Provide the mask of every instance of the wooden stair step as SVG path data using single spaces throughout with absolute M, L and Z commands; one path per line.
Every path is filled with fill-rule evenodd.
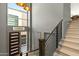
M 79 45 L 79 39 L 75 38 L 65 38 L 64 41 L 70 41 L 68 42 L 78 43 Z
M 65 38 L 78 38 L 79 40 L 79 36 L 75 35 L 68 35 L 70 36 L 66 35 Z
M 79 25 L 79 24 L 73 24 L 69 25 L 69 27 L 78 27 Z
M 75 26 L 79 26 L 79 24 L 77 23 L 75 24 L 70 24 L 68 25 L 74 27 Z
M 70 25 L 79 25 L 79 23 L 72 23 L 71 21 Z
M 70 25 L 79 25 L 79 23 L 70 23 Z
M 72 37 L 74 36 L 67 36 L 64 38 L 72 38 L 79 39 L 79 37 L 74 37 L 76 36 Z
M 65 34 L 70 34 L 79 35 L 79 33 L 77 32 L 68 32 Z
M 69 25 L 69 27 L 78 27 L 79 25 Z
M 69 24 L 69 26 L 75 26 L 79 25 L 78 23 L 73 23 Z
M 79 38 L 73 37 L 64 37 L 66 38 L 75 39 L 79 39 Z
M 71 23 L 73 22 L 69 23 L 71 25 L 79 25 L 79 23 Z
M 69 30 L 66 32 L 78 32 L 79 34 L 79 30 Z
M 70 23 L 79 23 L 79 21 L 73 21 Z
M 75 28 L 68 28 L 67 32 L 68 31 L 79 31 L 79 29 Z
M 79 29 L 68 29 L 68 31 L 79 31 Z
M 79 31 L 71 30 L 72 31 L 68 30 L 67 33 L 70 32 L 75 33 L 79 33 Z
M 76 20 L 74 21 L 71 22 L 78 22 L 79 24 L 79 20 Z
M 79 32 L 69 31 L 68 32 L 67 30 L 66 35 L 68 34 L 79 35 Z
M 74 22 L 72 19 L 71 23 L 73 23 L 77 22 L 78 24 L 79 20 L 75 20 Z
M 79 31 L 71 30 L 72 31 L 68 30 L 67 31 L 66 33 L 75 33 L 79 34 Z
M 70 27 L 72 26 L 68 27 L 68 29 L 79 29 L 79 27 Z
M 75 37 L 79 37 L 79 35 L 75 34 L 66 34 L 66 36 L 68 36 L 73 37 L 71 36 Z
M 78 27 L 68 27 L 68 29 L 79 29 Z
M 60 53 L 63 53 L 70 56 L 79 56 L 79 51 L 76 51 L 70 48 L 65 47 L 63 46 L 62 48 L 58 50 Z
M 68 27 L 68 31 L 70 29 L 75 30 L 79 30 L 79 27 Z
M 79 44 L 74 43 L 66 41 L 65 41 L 61 44 L 59 45 L 65 46 L 71 48 L 78 51 L 76 52 L 79 52 Z

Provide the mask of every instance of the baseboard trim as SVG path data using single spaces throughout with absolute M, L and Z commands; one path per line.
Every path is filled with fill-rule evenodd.
M 8 56 L 8 53 L 0 53 L 0 56 Z

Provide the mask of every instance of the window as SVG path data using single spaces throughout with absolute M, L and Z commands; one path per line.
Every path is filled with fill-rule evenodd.
M 18 16 L 8 14 L 8 25 L 13 26 L 18 26 Z
M 27 16 L 28 12 L 27 14 L 27 10 L 25 13 L 25 10 L 23 10 L 19 7 L 15 4 L 17 3 L 12 3 L 8 4 L 8 23 L 7 21 L 9 27 L 10 26 L 27 26 L 28 21 L 27 20 L 28 17 Z

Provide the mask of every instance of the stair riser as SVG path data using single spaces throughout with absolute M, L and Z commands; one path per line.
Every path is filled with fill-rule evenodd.
M 59 50 L 58 51 L 67 55 L 72 56 L 79 56 L 79 52 L 74 50 L 73 49 L 62 46 L 63 47 Z
M 79 29 L 79 28 L 74 27 L 70 27 L 67 29 Z
M 60 46 L 65 46 L 69 48 L 71 48 L 75 50 L 79 51 L 79 46 L 78 46 L 79 44 L 78 43 L 73 43 L 73 42 L 65 41 L 65 40 L 63 40 L 64 42 L 62 44 L 59 44 Z M 72 43 L 72 44 L 68 44 L 68 43 Z M 74 44 L 74 45 L 73 45 Z
M 79 34 L 79 32 L 76 32 L 72 31 L 74 32 L 69 31 L 68 30 L 66 34 L 70 33 L 73 34 L 77 34 L 75 35 Z
M 79 28 L 75 27 L 69 27 L 68 30 L 79 30 Z
M 73 50 L 77 52 L 79 52 L 79 50 L 65 45 L 62 45 L 62 47 L 65 47 Z M 61 46 L 61 45 L 60 45 Z
M 72 32 L 77 33 L 79 32 L 79 30 L 69 30 L 66 32 L 71 32 L 74 33 Z
M 69 32 L 71 33 L 66 33 L 66 35 L 79 35 L 79 33 L 73 33 Z
M 75 37 L 64 37 L 67 38 L 79 39 L 79 38 Z
M 69 40 L 64 40 L 64 41 L 73 43 L 78 44 L 79 44 L 79 39 L 78 41 L 74 41 L 75 39 L 73 41 Z
M 79 39 L 79 35 L 70 34 L 66 34 L 66 37 L 78 37 Z
M 75 27 L 79 26 L 79 24 L 71 24 L 68 26 L 73 26 L 71 27 L 77 26 Z
M 78 38 L 79 40 L 79 36 L 73 36 L 75 35 L 71 36 L 73 35 L 67 35 L 69 36 L 64 36 L 68 38 L 68 37 L 75 38 L 75 39 Z

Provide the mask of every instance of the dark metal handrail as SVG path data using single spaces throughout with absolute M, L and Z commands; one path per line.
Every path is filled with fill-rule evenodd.
M 45 41 L 45 43 L 46 43 L 52 34 L 56 28 L 63 20 L 63 18 L 56 26 L 53 30 L 49 35 L 48 37 Z

